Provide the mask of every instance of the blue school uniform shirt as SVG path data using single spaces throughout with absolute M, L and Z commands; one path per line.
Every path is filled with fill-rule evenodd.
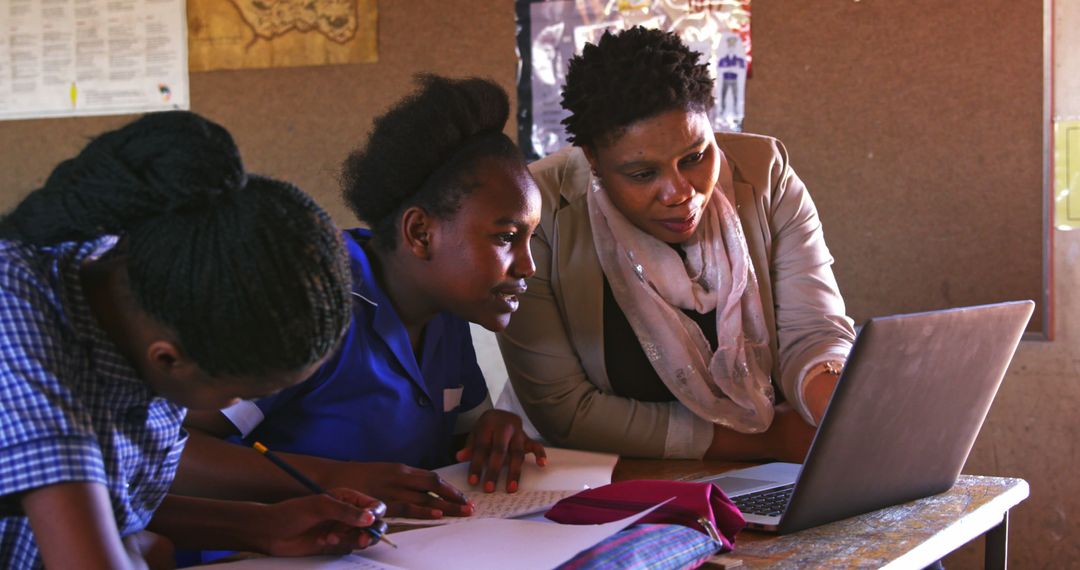
M 362 246 L 371 238 L 369 230 L 358 229 L 344 232 L 353 276 L 353 313 L 347 335 L 334 355 L 309 379 L 274 396 L 236 405 L 224 413 L 244 435 L 244 443 L 261 442 L 272 449 L 348 461 L 384 461 L 431 469 L 452 463 L 452 439 L 458 415 L 486 401 L 487 387 L 476 359 L 468 322 L 447 312 L 435 315 L 426 326 L 419 362 L 414 355 L 406 329 L 388 298 L 375 281 L 368 257 Z
M 143 530 L 165 495 L 175 475 L 186 435 L 181 428 L 185 408 L 155 396 L 93 318 L 81 287 L 79 269 L 84 261 L 109 249 L 116 241 L 112 237 L 93 242 L 66 243 L 51 247 L 34 247 L 0 240 L 0 568 L 35 568 L 43 565 L 29 523 L 20 506 L 20 494 L 37 488 L 67 482 L 98 482 L 106 487 L 121 538 Z

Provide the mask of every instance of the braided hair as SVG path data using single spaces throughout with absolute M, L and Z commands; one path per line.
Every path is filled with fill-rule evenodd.
M 509 115 L 509 103 L 507 93 L 494 82 L 479 78 L 451 79 L 434 75 L 418 75 L 418 89 L 375 120 L 374 127 L 364 147 L 353 152 L 344 163 L 341 177 L 345 201 L 359 218 L 370 226 L 376 241 L 389 250 L 396 246 L 396 233 L 400 216 L 408 207 L 419 206 L 434 217 L 445 219 L 457 212 L 463 196 L 472 189 L 462 182 L 480 159 L 491 157 L 524 163 L 520 152 L 509 137 L 502 132 Z
M 208 374 L 244 376 L 299 370 L 319 360 L 335 347 L 349 321 L 350 273 L 340 238 L 327 214 L 306 195 L 288 183 L 246 173 L 234 141 L 224 128 L 188 111 L 150 114 L 93 140 L 79 155 L 58 165 L 41 189 L 34 191 L 0 221 L 0 238 L 44 246 L 114 234 L 124 238 L 130 287 L 137 306 L 176 333 L 181 349 Z
M 691 50 L 673 33 L 637 26 L 616 34 L 605 32 L 597 44 L 586 44 L 581 54 L 571 58 L 563 91 L 562 106 L 571 113 L 563 122 L 569 135 L 568 140 L 576 146 L 591 146 L 605 141 L 633 123 L 675 109 L 697 112 L 710 110 L 715 102 L 713 94 L 714 83 L 707 65 L 698 63 L 700 54 Z

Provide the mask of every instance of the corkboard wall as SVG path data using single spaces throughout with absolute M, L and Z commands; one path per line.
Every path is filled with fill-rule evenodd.
M 496 80 L 513 95 L 516 66 L 513 8 L 509 1 L 447 0 L 379 0 L 379 62 L 368 64 L 191 73 L 191 109 L 220 123 L 233 133 L 250 170 L 290 180 L 316 197 L 341 225 L 356 225 L 356 220 L 338 196 L 338 167 L 350 151 L 363 141 L 375 116 L 412 89 L 412 75 L 426 71 L 455 76 L 478 75 Z M 28 191 L 41 185 L 55 164 L 77 152 L 90 136 L 130 121 L 132 116 L 0 122 L 0 180 L 0 208 L 8 210 Z M 514 124 L 506 132 L 514 134 Z
M 1047 236 L 1043 223 L 1043 0 L 908 0 L 831 0 L 827 1 L 761 0 L 753 4 L 754 70 L 748 85 L 746 130 L 781 137 L 818 205 L 850 313 L 860 322 L 875 315 L 1029 297 L 1041 303 L 1030 330 L 1041 330 L 1045 321 L 1043 249 Z M 314 195 L 343 226 L 356 223 L 338 196 L 336 177 L 339 162 L 364 138 L 373 117 L 409 90 L 413 72 L 490 76 L 513 93 L 516 62 L 512 0 L 380 0 L 378 64 L 196 73 L 191 76 L 192 109 L 226 125 L 234 134 L 252 170 L 291 180 Z M 120 125 L 131 117 L 0 121 L 0 208 L 6 209 L 43 181 L 54 164 L 76 152 L 92 134 Z
M 849 312 L 859 323 L 871 316 L 1022 298 L 1035 299 L 1039 305 L 1029 330 L 1041 330 L 1048 314 L 1043 299 L 1043 248 L 1049 236 L 1044 224 L 1044 70 L 1043 0 L 985 0 L 939 1 L 837 0 L 823 1 L 765 0 L 753 2 L 753 77 L 748 83 L 745 129 L 775 135 L 786 143 L 795 169 L 807 184 L 818 207 Z

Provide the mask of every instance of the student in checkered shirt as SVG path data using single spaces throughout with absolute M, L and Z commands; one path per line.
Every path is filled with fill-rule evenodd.
M 350 277 L 340 238 L 327 215 L 309 198 L 290 184 L 246 173 L 230 136 L 223 128 L 189 112 L 152 114 L 93 140 L 78 156 L 59 165 L 44 184 L 0 221 L 0 568 L 120 568 L 145 566 L 144 546 L 166 544 L 143 530 L 149 527 L 181 546 L 254 550 L 279 555 L 343 552 L 370 544 L 369 534 L 361 531 L 385 511 L 383 504 L 347 488 L 270 505 L 167 496 L 187 435 L 180 425 L 188 408 L 218 409 L 242 399 L 263 396 L 302 380 L 333 350 L 348 325 Z

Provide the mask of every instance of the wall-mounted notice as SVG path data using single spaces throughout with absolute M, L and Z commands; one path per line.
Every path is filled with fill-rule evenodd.
M 1074 230 L 1080 227 L 1080 120 L 1057 120 L 1054 125 L 1055 215 L 1055 227 L 1060 230 Z
M 118 114 L 189 108 L 185 0 L 3 0 L 0 4 L 0 104 L 0 119 Z

